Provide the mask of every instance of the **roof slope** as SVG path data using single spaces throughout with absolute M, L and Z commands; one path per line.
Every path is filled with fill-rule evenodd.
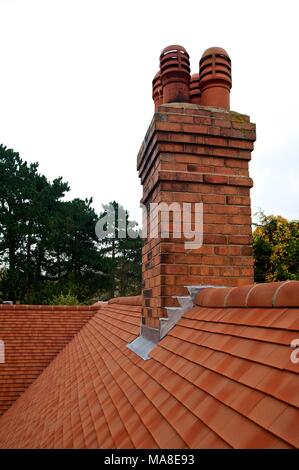
M 290 342 L 299 336 L 299 282 L 254 287 L 205 289 L 196 299 L 197 305 L 187 313 L 151 353 L 152 359 L 143 361 L 125 346 L 139 334 L 140 306 L 116 303 L 103 306 L 7 412 L 0 420 L 0 446 L 5 448 L 26 447 L 40 448 L 101 447 L 107 448 L 156 447 L 166 448 L 265 447 L 299 447 L 298 423 L 299 417 L 299 365 L 290 361 Z
M 5 363 L 0 365 L 0 416 L 4 413 L 25 389 L 31 384 L 58 353 L 74 336 L 91 317 L 93 313 L 94 307 L 58 306 L 42 306 L 34 305 L 30 306 L 18 305 L 0 305 L 0 339 L 5 342 Z

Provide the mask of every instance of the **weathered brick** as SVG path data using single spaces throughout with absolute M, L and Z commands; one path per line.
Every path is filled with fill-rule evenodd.
M 243 160 L 233 159 L 228 158 L 226 159 L 225 160 L 225 166 L 231 167 L 234 168 L 239 168 L 248 169 L 248 162 Z
M 223 244 L 227 243 L 227 239 L 228 237 L 224 235 L 213 235 L 204 233 L 203 238 L 203 243 L 206 244 L 213 244 L 211 245 Z
M 196 125 L 198 124 L 191 125 L 187 124 L 183 124 L 182 127 L 183 132 L 190 133 L 203 134 L 207 134 L 208 132 L 208 126 L 206 125 Z
M 167 140 L 171 141 L 172 142 L 178 142 L 186 144 L 196 144 L 197 142 L 197 136 L 193 134 L 174 133 L 170 133 Z
M 218 255 L 232 255 L 237 256 L 241 255 L 241 247 L 239 246 L 232 246 L 226 245 L 224 246 L 216 246 L 214 249 L 215 254 Z
M 246 196 L 233 195 L 229 195 L 226 199 L 227 204 L 232 205 L 242 205 L 240 206 L 250 205 L 250 198 Z
M 203 175 L 203 179 L 204 183 L 217 184 L 227 184 L 228 182 L 228 177 L 223 175 L 213 175 L 207 174 L 209 175 Z
M 252 238 L 251 236 L 243 235 L 228 235 L 227 239 L 227 243 L 229 244 L 233 244 L 248 245 L 252 243 Z
M 231 264 L 237 266 L 251 266 L 252 268 L 254 261 L 252 256 L 233 256 L 235 257 L 231 257 Z
M 253 182 L 251 178 L 247 177 L 237 177 L 229 176 L 228 178 L 229 184 L 237 186 L 242 186 L 251 187 L 253 186 Z
M 188 272 L 188 266 L 178 265 L 161 265 L 161 273 L 164 274 L 187 274 Z
M 243 246 L 241 251 L 243 256 L 252 256 L 253 251 L 252 246 Z
M 193 116 L 193 120 L 195 124 L 208 125 L 209 125 L 213 122 L 212 121 L 211 117 L 199 116 Z
M 184 163 L 178 163 L 174 161 L 168 162 L 162 161 L 160 167 L 161 170 L 182 171 L 187 171 L 187 165 Z
M 232 215 L 230 218 L 230 223 L 238 225 L 244 225 L 252 223 L 251 222 L 251 218 L 246 215 Z
M 225 202 L 226 196 L 217 194 L 210 194 L 208 195 L 203 195 L 202 198 L 202 202 L 205 204 L 224 204 Z
M 173 123 L 162 121 L 157 121 L 155 126 L 156 128 L 156 130 L 172 132 L 178 132 L 182 130 L 182 126 L 180 123 L 176 123 L 172 122 Z
M 184 114 L 174 114 L 176 115 L 169 114 L 167 117 L 168 122 L 181 123 L 191 123 L 195 122 L 195 118 L 192 116 Z
M 255 132 L 255 124 L 246 122 L 240 122 L 234 121 L 236 122 L 232 122 L 232 127 L 235 129 L 249 130 Z M 255 140 L 255 139 L 256 138 L 252 139 Z
M 227 215 L 219 214 L 210 214 L 205 212 L 203 218 L 204 225 L 205 224 L 223 224 L 228 222 L 228 217 Z
M 249 141 L 240 140 L 236 139 L 230 139 L 228 142 L 228 146 L 232 147 L 233 148 L 237 148 L 249 150 L 253 150 L 253 142 Z
M 218 127 L 230 128 L 231 126 L 231 122 L 228 120 L 217 119 L 213 119 L 213 125 L 217 126 Z

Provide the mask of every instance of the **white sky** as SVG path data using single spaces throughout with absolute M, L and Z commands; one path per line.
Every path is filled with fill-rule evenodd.
M 42 172 L 50 179 L 61 176 L 71 185 L 70 197 L 93 197 L 95 210 L 100 211 L 102 203 L 115 199 L 129 209 L 132 217 L 140 220 L 139 202 L 141 190 L 136 170 L 136 156 L 153 114 L 151 81 L 158 68 L 159 54 L 164 47 L 171 44 L 182 44 L 191 56 L 192 73 L 198 72 L 198 62 L 204 50 L 211 46 L 224 47 L 231 56 L 233 69 L 232 110 L 248 114 L 257 125 L 257 139 L 250 169 L 255 185 L 252 191 L 252 211 L 262 208 L 267 213 L 280 214 L 289 218 L 299 218 L 299 139 L 298 132 L 299 110 L 299 53 L 298 0 L 270 1 L 214 0 L 210 2 L 195 0 L 122 0 L 115 1 L 89 0 L 0 0 L 0 142 L 20 153 L 21 157 L 29 162 L 38 161 Z

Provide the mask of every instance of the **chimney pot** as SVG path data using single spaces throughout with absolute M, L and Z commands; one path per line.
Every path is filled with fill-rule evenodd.
M 155 106 L 155 112 L 156 112 L 159 106 L 159 105 L 163 103 L 163 92 L 161 80 L 161 76 L 160 71 L 158 71 L 155 76 L 152 82 L 152 96 Z
M 189 102 L 190 67 L 189 54 L 184 47 L 177 45 L 172 45 L 164 48 L 160 56 L 160 64 L 161 80 L 163 91 L 163 103 L 182 102 Z
M 199 74 L 197 73 L 191 76 L 190 86 L 189 89 L 190 99 L 190 103 L 195 104 L 201 104 L 201 92 L 199 86 Z
M 232 86 L 231 69 L 231 61 L 229 55 L 224 49 L 217 47 L 213 47 L 208 49 L 204 52 L 200 61 L 199 82 L 201 93 L 201 105 L 229 109 L 230 107 L 230 90 Z

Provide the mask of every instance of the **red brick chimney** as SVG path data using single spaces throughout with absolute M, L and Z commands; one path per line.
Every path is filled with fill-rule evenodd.
M 184 296 L 188 285 L 208 285 L 234 286 L 253 283 L 253 264 L 251 240 L 251 224 L 250 191 L 253 182 L 249 176 L 248 167 L 255 138 L 255 126 L 246 115 L 230 111 L 229 100 L 231 85 L 231 61 L 226 51 L 219 48 L 212 48 L 205 51 L 200 61 L 199 75 L 193 76 L 190 84 L 189 54 L 182 46 L 165 47 L 160 56 L 160 76 L 156 75 L 153 85 L 153 94 L 156 110 L 138 155 L 138 169 L 143 187 L 143 203 L 147 208 L 147 229 L 156 232 L 156 238 L 149 237 L 144 241 L 143 254 L 143 293 L 144 299 L 142 325 L 153 328 L 159 328 L 160 318 L 166 316 L 165 307 L 178 305 L 174 296 Z M 185 202 L 190 204 L 193 224 L 199 220 L 203 210 L 203 244 L 196 248 L 188 246 L 183 232 L 189 216 L 183 220 L 182 210 Z M 168 217 L 166 204 L 173 204 L 174 212 L 170 212 L 170 235 L 165 237 L 163 226 Z M 166 203 L 161 213 L 155 212 L 151 203 Z M 200 231 L 197 225 L 197 236 Z

